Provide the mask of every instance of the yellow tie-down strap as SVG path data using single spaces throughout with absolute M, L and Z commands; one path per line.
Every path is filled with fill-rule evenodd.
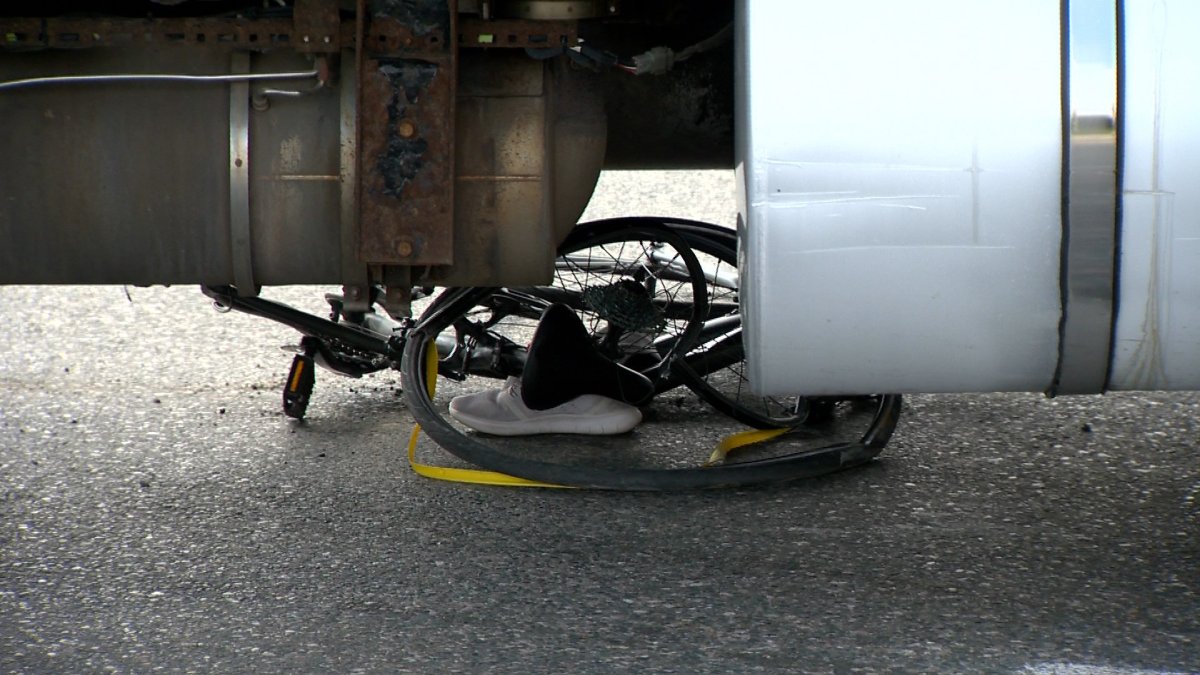
M 489 470 L 437 466 L 416 462 L 416 450 L 421 430 L 419 424 L 414 424 L 408 447 L 409 466 L 420 476 L 443 481 L 509 487 L 532 487 L 566 489 L 579 489 L 574 486 L 536 481 Z M 741 448 L 773 439 L 790 432 L 791 428 L 752 430 L 732 434 L 722 439 L 703 466 L 707 467 L 722 463 L 729 454 Z M 429 396 L 432 401 L 435 394 L 438 356 L 435 343 L 431 341 L 426 350 L 425 378 Z

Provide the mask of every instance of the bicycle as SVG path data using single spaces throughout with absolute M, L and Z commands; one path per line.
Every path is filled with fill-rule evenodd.
M 544 482 L 610 489 L 662 489 L 708 487 L 806 477 L 860 463 L 878 454 L 889 438 L 901 408 L 899 396 L 859 397 L 845 404 L 792 397 L 785 399 L 753 396 L 745 386 L 737 296 L 735 236 L 730 230 L 701 223 L 673 219 L 631 218 L 581 224 L 562 246 L 552 285 L 518 289 L 453 289 L 440 296 L 408 335 L 402 366 L 403 383 L 410 410 L 425 432 L 446 450 L 470 463 Z M 464 357 L 478 348 L 474 340 L 499 341 L 519 354 L 546 303 L 563 302 L 579 313 L 597 345 L 612 359 L 635 365 L 655 383 L 655 398 L 682 385 L 753 426 L 800 428 L 807 441 L 828 441 L 835 428 L 852 421 L 867 428 L 862 435 L 818 448 L 807 447 L 716 467 L 693 468 L 672 449 L 640 447 L 631 453 L 626 438 L 573 438 L 569 448 L 560 448 L 560 438 L 498 438 L 473 433 L 447 417 L 446 402 L 455 395 L 495 386 L 492 382 L 470 383 L 473 374 L 439 351 L 437 371 L 450 386 L 439 398 L 428 393 L 432 368 L 428 345 L 438 338 L 444 346 L 450 334 Z M 604 289 L 633 288 L 633 282 L 651 292 L 664 328 L 647 330 L 655 316 L 644 303 L 626 309 L 632 318 L 607 306 Z M 512 367 L 489 376 L 516 375 L 520 370 Z M 821 411 L 815 425 L 803 427 L 815 410 Z M 588 302 L 588 290 L 601 298 Z
M 435 297 L 419 320 L 396 322 L 373 312 L 353 316 L 343 311 L 338 296 L 327 296 L 333 313 L 328 321 L 258 298 L 241 298 L 227 289 L 206 289 L 219 303 L 291 325 L 306 334 L 283 393 L 286 413 L 302 418 L 312 389 L 311 366 L 315 362 L 352 376 L 398 366 L 410 410 L 427 434 L 450 453 L 478 465 L 547 482 L 616 489 L 689 488 L 795 479 L 861 463 L 881 452 L 895 426 L 900 407 L 899 396 L 866 397 L 851 405 L 799 397 L 757 397 L 746 388 L 737 293 L 736 236 L 728 229 L 694 221 L 654 218 L 624 218 L 580 224 L 560 247 L 553 283 L 530 288 L 452 288 Z M 682 386 L 737 420 L 762 428 L 802 428 L 811 440 L 829 440 L 831 429 L 853 419 L 867 430 L 859 437 L 824 446 L 701 469 L 685 468 L 686 460 L 665 452 L 629 452 L 627 439 L 573 437 L 570 450 L 563 454 L 556 438 L 501 439 L 474 434 L 447 417 L 445 409 L 449 396 L 497 386 L 496 380 L 521 374 L 526 346 L 542 313 L 552 303 L 566 304 L 581 317 L 597 348 L 607 357 L 639 370 L 652 381 L 654 398 Z M 437 403 L 429 389 L 435 355 L 442 386 Z

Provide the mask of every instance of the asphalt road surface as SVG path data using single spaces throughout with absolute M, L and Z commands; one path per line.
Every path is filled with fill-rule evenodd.
M 1200 672 L 1200 396 L 1190 393 L 1046 399 L 1035 394 L 907 397 L 902 425 L 882 457 L 865 468 L 781 486 L 705 493 L 629 494 L 463 486 L 424 479 L 408 470 L 403 451 L 411 425 L 394 372 L 348 381 L 321 374 L 309 419 L 301 425 L 280 414 L 279 391 L 290 357 L 277 347 L 296 340 L 292 331 L 251 317 L 213 312 L 196 289 L 44 288 L 0 287 L 0 657 L 2 672 L 611 672 L 962 672 L 1102 674 Z M 695 176 L 681 194 L 665 198 L 675 176 L 606 177 L 622 194 L 662 200 L 642 210 L 729 221 L 727 176 Z M 319 302 L 319 290 L 284 289 L 284 298 Z M 645 431 L 637 443 L 688 442 L 686 432 L 667 439 Z M 605 201 L 591 215 L 608 215 L 620 206 Z

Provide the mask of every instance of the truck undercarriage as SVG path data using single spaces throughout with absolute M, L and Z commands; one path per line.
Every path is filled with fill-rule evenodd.
M 733 167 L 733 4 L 730 0 L 625 2 L 582 0 L 279 0 L 257 3 L 193 0 L 153 0 L 140 3 L 9 3 L 0 17 L 0 112 L 6 123 L 0 146 L 9 157 L 30 159 L 2 192 L 0 283 L 200 284 L 219 309 L 234 309 L 290 325 L 304 336 L 284 385 L 284 413 L 303 419 L 313 390 L 315 364 L 354 378 L 390 367 L 401 371 L 413 415 L 440 445 L 472 463 L 548 483 L 616 489 L 707 487 L 806 477 L 867 462 L 885 446 L 899 414 L 899 397 L 859 397 L 852 436 L 808 435 L 825 446 L 701 468 L 583 465 L 532 460 L 464 432 L 436 399 L 434 381 L 444 379 L 453 392 L 485 391 L 532 368 L 542 319 L 555 309 L 581 321 L 579 338 L 549 370 L 573 371 L 568 383 L 589 394 L 604 376 L 617 383 L 608 396 L 642 406 L 657 394 L 685 386 L 729 416 L 754 426 L 783 430 L 832 421 L 833 400 L 755 397 L 745 390 L 735 235 L 730 228 L 669 219 L 617 219 L 575 227 L 603 168 Z M 336 284 L 327 319 L 257 296 L 265 285 Z M 450 287 L 412 321 L 414 298 L 434 286 Z
M 364 310 L 371 288 L 384 287 L 386 308 L 396 316 L 407 315 L 411 287 L 532 283 L 548 280 L 557 246 L 583 211 L 601 168 L 732 166 L 732 2 L 661 0 L 646 2 L 435 0 L 157 1 L 8 3 L 0 11 L 0 113 L 6 121 L 0 144 L 7 156 L 26 159 L 9 175 L 0 227 L 10 245 L 0 251 L 0 283 L 99 283 L 231 285 L 252 296 L 260 286 L 311 283 L 343 285 L 348 304 Z

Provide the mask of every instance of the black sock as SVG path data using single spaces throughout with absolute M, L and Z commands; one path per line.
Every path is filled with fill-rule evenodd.
M 600 395 L 635 405 L 648 401 L 654 395 L 654 385 L 646 376 L 611 360 L 599 352 L 577 314 L 566 305 L 558 303 L 552 305 L 543 313 L 529 348 L 522 377 L 522 398 L 526 406 L 535 410 L 543 410 L 555 407 L 584 394 Z

